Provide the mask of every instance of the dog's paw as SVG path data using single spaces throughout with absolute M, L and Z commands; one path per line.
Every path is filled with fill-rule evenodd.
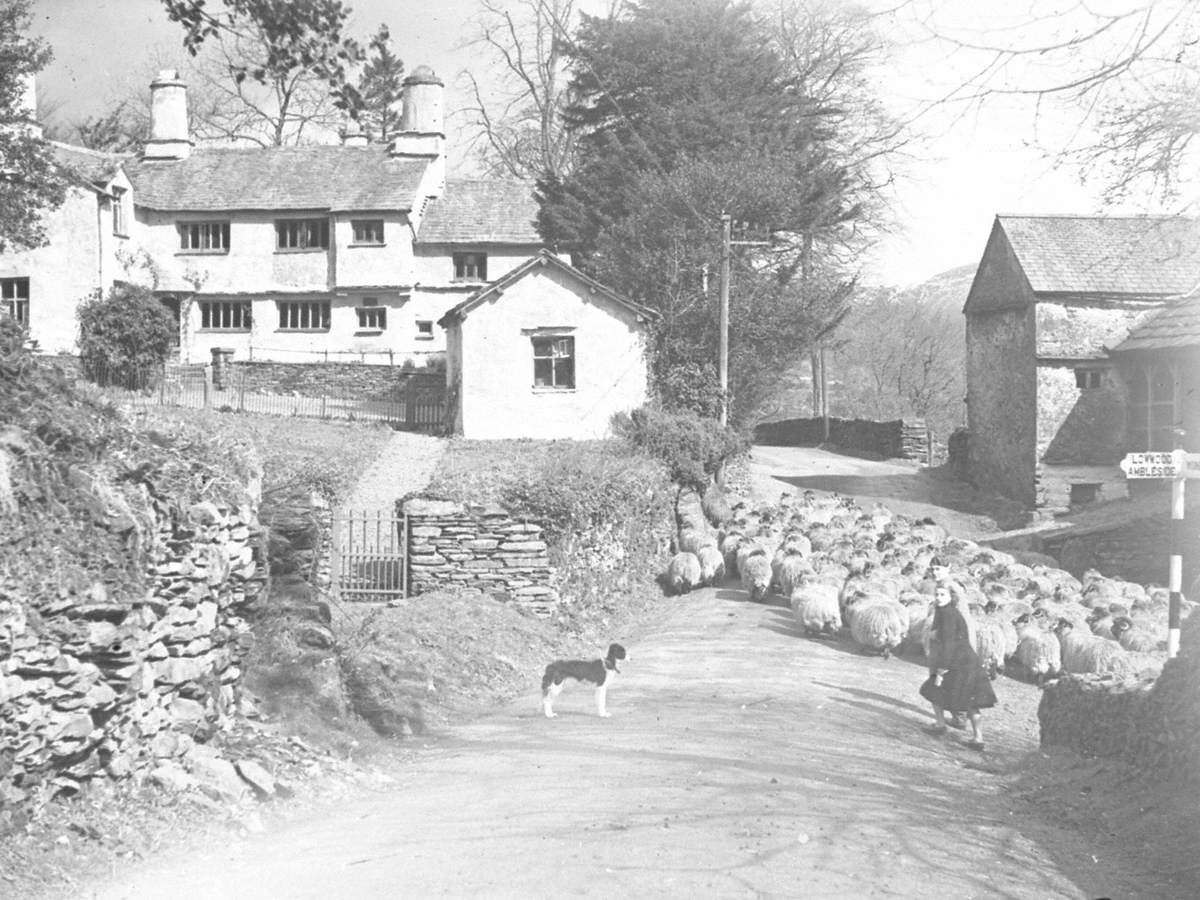
M 610 718 L 612 714 L 606 711 L 603 711 L 598 713 L 599 716 L 603 718 Z
M 546 711 L 545 713 L 545 717 L 548 718 L 553 718 L 558 717 L 556 713 L 550 711 Z

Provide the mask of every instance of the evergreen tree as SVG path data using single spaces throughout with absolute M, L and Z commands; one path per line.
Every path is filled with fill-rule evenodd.
M 400 112 L 397 107 L 402 97 L 403 79 L 405 68 L 403 61 L 392 52 L 388 27 L 382 24 L 370 42 L 368 59 L 358 81 L 358 89 L 363 105 L 358 119 L 366 128 L 372 139 L 386 140 L 399 129 Z
M 29 0 L 0 0 L 0 251 L 36 247 L 45 243 L 46 238 L 42 221 L 42 213 L 59 207 L 65 196 L 65 180 L 54 160 L 51 148 L 25 121 L 30 112 L 23 105 L 28 78 L 41 70 L 51 57 L 50 51 L 43 43 L 24 34 L 30 23 Z

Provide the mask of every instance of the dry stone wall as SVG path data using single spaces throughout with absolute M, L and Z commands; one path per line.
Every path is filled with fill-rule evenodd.
M 407 546 L 410 594 L 418 594 L 444 587 L 456 587 L 484 592 L 502 600 L 512 601 L 539 615 L 548 616 L 558 603 L 557 573 L 550 563 L 542 525 L 514 517 L 504 509 L 494 506 L 470 506 L 446 500 L 411 499 L 401 502 L 400 511 L 407 519 Z
M 242 659 L 250 638 L 242 615 L 266 584 L 265 547 L 253 508 L 202 502 L 182 511 L 152 499 L 153 527 L 149 536 L 147 590 L 135 600 L 112 597 L 100 581 L 77 593 L 64 586 L 57 599 L 32 610 L 17 597 L 0 595 L 0 810 L 23 801 L 42 787 L 69 792 L 90 777 L 101 773 L 120 778 L 141 770 L 152 773 L 212 734 L 237 707 Z

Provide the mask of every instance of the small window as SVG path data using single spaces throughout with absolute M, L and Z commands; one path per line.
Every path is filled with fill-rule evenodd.
M 228 253 L 230 245 L 230 222 L 181 222 L 177 225 L 180 236 L 180 252 L 221 254 Z
M 1093 504 L 1099 500 L 1100 496 L 1101 485 L 1097 483 L 1078 483 L 1070 485 L 1070 491 L 1069 504 L 1072 509 Z
M 434 337 L 433 326 L 434 324 L 432 320 L 416 320 L 417 336 L 418 340 L 430 340 Z
M 535 337 L 532 339 L 534 355 L 534 388 L 574 389 L 575 382 L 574 337 Z
M 119 236 L 125 236 L 127 232 L 125 201 L 126 189 L 118 187 L 112 187 L 112 201 L 113 233 Z
M 22 326 L 29 326 L 29 301 L 30 279 L 26 277 L 0 279 L 0 313 L 14 319 Z
M 327 249 L 329 245 L 329 223 L 327 219 L 298 219 L 294 220 L 277 220 L 275 224 L 277 236 L 277 249 L 281 251 Z
M 201 330 L 235 331 L 248 332 L 251 328 L 251 303 L 247 301 L 200 301 Z
M 328 331 L 330 327 L 330 303 L 326 301 L 278 301 L 279 321 L 279 331 Z
M 353 238 L 353 245 L 384 245 L 384 220 L 374 220 L 352 220 Z
M 356 309 L 358 320 L 358 327 L 360 331 L 381 331 L 386 330 L 386 308 L 379 305 L 377 298 L 362 298 L 361 306 Z
M 1102 387 L 1104 382 L 1103 371 L 1099 369 L 1083 368 L 1078 368 L 1074 370 L 1075 374 L 1075 379 L 1077 388 L 1084 390 L 1096 389 Z
M 487 257 L 485 253 L 479 252 L 453 253 L 454 273 L 454 279 L 458 281 L 467 281 L 482 282 L 487 280 Z

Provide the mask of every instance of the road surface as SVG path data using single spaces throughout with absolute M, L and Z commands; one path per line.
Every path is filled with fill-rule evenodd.
M 924 669 L 912 661 L 861 656 L 849 644 L 807 640 L 796 633 L 784 607 L 749 603 L 741 590 L 711 589 L 665 602 L 662 626 L 629 645 L 631 657 L 608 696 L 609 720 L 596 717 L 590 690 L 568 688 L 557 702 L 558 719 L 541 717 L 534 672 L 527 695 L 475 723 L 456 728 L 398 773 L 396 786 L 203 855 L 161 859 L 90 895 L 101 898 L 205 898 L 592 897 L 1051 898 L 1174 897 L 1136 874 L 1135 850 L 1059 827 L 1027 778 L 1036 765 L 1036 688 L 1008 680 L 997 684 L 1002 705 L 992 713 L 986 754 L 966 749 L 958 732 L 939 739 L 920 730 L 930 719 L 916 691 Z

